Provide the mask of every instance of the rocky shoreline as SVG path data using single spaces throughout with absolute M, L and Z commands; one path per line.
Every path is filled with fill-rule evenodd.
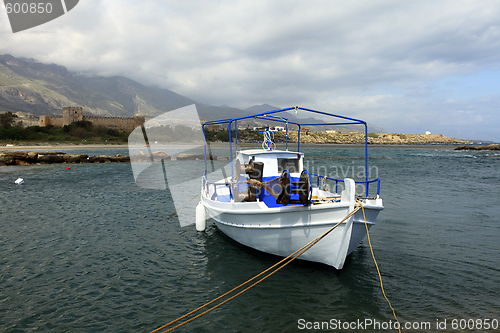
M 69 154 L 62 152 L 54 152 L 50 151 L 44 152 L 30 152 L 11 151 L 7 152 L 0 152 L 0 166 L 17 165 L 48 164 L 54 164 L 61 163 L 59 164 L 92 163 L 130 162 L 130 157 L 121 155 L 109 156 L 104 155 L 98 156 L 90 156 L 86 154 Z
M 500 144 L 492 144 L 488 145 L 476 145 L 478 146 L 470 145 L 462 145 L 455 148 L 455 150 L 473 150 L 477 151 L 484 150 L 500 150 Z
M 71 164 L 94 163 L 109 163 L 134 162 L 168 161 L 173 160 L 185 161 L 200 160 L 204 160 L 204 155 L 190 154 L 185 153 L 177 155 L 175 160 L 167 153 L 159 151 L 146 154 L 142 152 L 130 156 L 126 156 L 118 154 L 113 156 L 102 155 L 98 156 L 90 156 L 86 154 L 69 154 L 62 152 L 56 152 L 52 151 L 40 152 L 4 151 L 0 153 L 0 166 L 44 164 Z M 229 158 L 218 158 L 214 154 L 207 157 L 212 160 L 226 160 Z
M 141 152 L 130 156 L 126 156 L 118 154 L 113 156 L 104 155 L 94 156 L 90 156 L 86 154 L 70 154 L 62 152 L 53 151 L 39 152 L 11 151 L 0 151 L 0 166 L 44 164 L 72 164 L 95 163 L 110 163 L 133 162 L 172 161 L 171 160 L 185 161 L 204 160 L 204 155 L 190 154 L 182 153 L 173 158 L 168 154 L 164 152 L 158 151 L 151 153 L 145 153 Z M 489 145 L 461 145 L 455 148 L 455 150 L 472 150 L 476 151 L 487 150 L 500 150 L 500 144 L 491 144 Z M 209 155 L 208 160 L 229 160 L 229 157 L 218 157 L 214 155 Z

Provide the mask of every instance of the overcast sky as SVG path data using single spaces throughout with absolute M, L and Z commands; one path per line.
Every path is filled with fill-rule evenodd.
M 245 1 L 81 0 L 75 8 L 63 16 L 41 26 L 13 34 L 4 8 L 0 9 L 0 54 L 34 58 L 45 63 L 58 63 L 75 72 L 90 72 L 105 76 L 122 75 L 146 85 L 158 85 L 203 103 L 244 108 L 265 103 L 281 107 L 298 105 L 363 119 L 390 132 L 407 133 L 441 133 L 452 137 L 500 141 L 500 1 L 330 1 Z

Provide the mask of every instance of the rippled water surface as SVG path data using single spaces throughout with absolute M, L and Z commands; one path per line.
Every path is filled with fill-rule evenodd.
M 75 165 L 42 165 L 0 168 L 0 332 L 148 332 L 216 297 L 277 262 L 279 258 L 252 250 L 235 243 L 223 235 L 210 223 L 206 233 L 198 233 L 193 226 L 180 228 L 176 215 L 169 217 L 175 210 L 169 191 L 141 189 L 134 182 L 130 163 Z M 381 195 L 385 206 L 370 234 L 375 255 L 379 264 L 386 292 L 401 322 L 430 322 L 435 332 L 436 321 L 447 321 L 447 331 L 451 331 L 451 319 L 500 319 L 500 190 L 500 154 L 493 152 L 468 152 L 439 148 L 372 148 L 369 162 L 373 176 L 382 178 Z M 182 332 L 301 332 L 299 322 L 325 322 L 334 319 L 348 322 L 369 319 L 385 322 L 394 321 L 392 313 L 381 292 L 377 273 L 366 239 L 348 258 L 342 272 L 323 265 L 296 261 L 258 286 L 227 304 L 178 330 Z M 362 162 L 360 151 L 354 148 L 310 147 L 303 150 L 310 161 L 309 168 L 322 166 L 326 172 L 343 172 Z M 127 154 L 126 150 L 99 150 L 89 154 Z M 199 190 L 188 188 L 185 193 L 188 200 Z M 13 181 L 20 176 L 26 183 L 17 187 Z

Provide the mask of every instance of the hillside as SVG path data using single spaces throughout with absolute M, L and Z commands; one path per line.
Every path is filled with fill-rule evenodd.
M 166 112 L 188 105 L 195 104 L 202 119 L 207 120 L 244 115 L 243 111 L 235 108 L 211 106 L 200 103 L 166 89 L 155 87 L 147 87 L 137 82 L 127 78 L 118 76 L 108 78 L 89 75 L 81 75 L 69 72 L 65 67 L 53 64 L 49 65 L 40 63 L 33 59 L 17 58 L 10 55 L 0 55 L 0 111 L 23 112 L 38 116 L 46 114 L 60 114 L 63 106 L 82 106 L 86 115 L 114 116 L 130 117 L 136 115 L 155 117 Z
M 25 112 L 38 116 L 44 114 L 60 114 L 61 107 L 70 105 L 83 106 L 86 112 L 98 115 L 108 115 L 125 116 L 129 114 L 121 105 L 98 91 L 87 89 L 73 80 L 73 76 L 65 67 L 54 65 L 45 65 L 29 59 L 17 59 L 9 55 L 0 56 L 0 107 L 2 111 Z

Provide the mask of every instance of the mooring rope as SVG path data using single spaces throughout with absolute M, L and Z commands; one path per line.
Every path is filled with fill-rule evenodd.
M 181 323 L 162 332 L 163 333 L 170 332 L 214 310 L 224 304 L 237 297 L 266 279 L 287 265 L 311 248 L 342 223 L 355 214 L 359 210 L 363 207 L 359 203 L 352 212 L 351 212 L 343 219 L 321 235 L 277 263 L 236 287 L 207 303 L 172 321 L 150 332 L 151 333 L 156 333 L 193 314 L 221 299 L 229 295 L 264 274 L 275 268 L 277 268 L 256 282 L 237 293 L 205 311 L 193 317 L 188 319 Z
M 375 264 L 378 274 L 380 282 L 380 284 L 383 295 L 392 311 L 394 317 L 398 323 L 398 331 L 401 333 L 401 330 L 400 326 L 401 326 L 397 317 L 395 311 L 386 295 L 383 285 L 382 278 L 377 262 L 375 258 L 370 238 L 368 228 L 367 222 L 363 205 L 362 204 L 360 205 L 362 210 L 368 241 L 373 260 Z
M 175 211 L 175 212 L 168 216 L 168 218 L 170 218 L 174 215 L 180 210 L 184 207 L 195 198 L 199 195 L 201 191 L 199 192 L 195 195 L 195 196 L 190 199 Z

